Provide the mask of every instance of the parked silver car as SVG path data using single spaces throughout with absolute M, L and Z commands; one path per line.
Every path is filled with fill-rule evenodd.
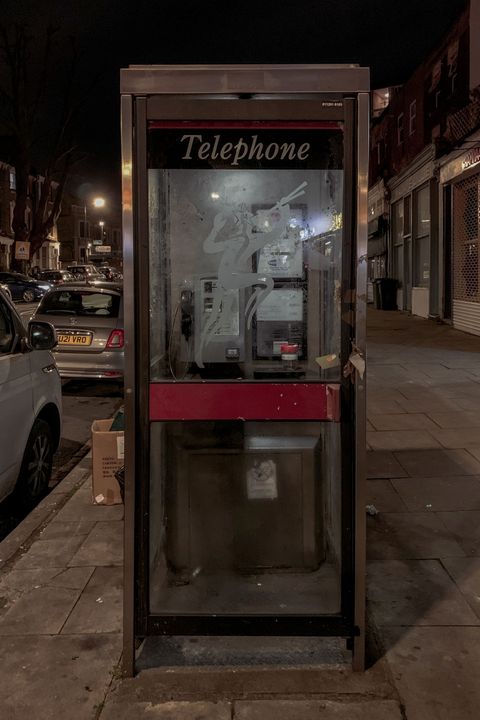
M 0 291 L 0 500 L 11 494 L 27 509 L 41 498 L 47 489 L 52 469 L 52 458 L 60 442 L 62 405 L 61 400 L 61 384 L 51 352 L 56 343 L 54 328 L 50 324 L 30 322 L 26 332 L 13 303 Z
M 59 287 L 46 294 L 35 312 L 34 319 L 52 323 L 57 332 L 58 345 L 55 351 L 55 359 L 61 377 L 70 378 L 122 378 L 124 373 L 124 333 L 122 292 L 117 289 L 107 289 L 73 284 Z

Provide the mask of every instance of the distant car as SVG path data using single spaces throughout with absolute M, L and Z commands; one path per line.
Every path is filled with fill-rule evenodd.
M 94 264 L 79 264 L 67 266 L 67 271 L 73 275 L 75 279 L 90 280 L 101 280 L 105 279 L 104 277 L 98 270 Z
M 66 270 L 45 270 L 40 272 L 40 279 L 49 283 L 55 286 L 65 283 L 74 281 L 74 277 L 71 273 Z
M 52 285 L 47 282 L 42 280 L 38 281 L 20 273 L 3 271 L 0 274 L 0 283 L 7 285 L 14 301 L 22 300 L 29 303 L 41 299 L 46 292 L 51 289 Z
M 104 276 L 107 281 L 112 281 L 114 282 L 123 280 L 123 275 L 117 269 L 112 266 L 100 266 L 96 269 Z
M 30 323 L 26 331 L 14 306 L 0 291 L 0 501 L 12 493 L 19 503 L 27 508 L 40 499 L 47 489 L 51 475 L 53 455 L 58 447 L 61 434 L 61 382 L 50 350 L 56 345 L 56 337 L 54 329 L 50 323 Z
M 33 319 L 52 323 L 57 331 L 58 345 L 55 351 L 56 363 L 61 376 L 67 378 L 123 378 L 124 370 L 124 345 L 123 300 L 122 293 L 118 288 L 94 287 L 72 284 L 53 289 L 46 295 L 36 310 Z

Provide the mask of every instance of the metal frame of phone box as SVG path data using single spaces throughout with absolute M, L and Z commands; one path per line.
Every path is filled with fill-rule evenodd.
M 135 650 L 139 639 L 151 634 L 343 636 L 353 651 L 353 669 L 364 669 L 365 631 L 365 392 L 365 378 L 357 375 L 355 385 L 346 377 L 338 386 L 342 444 L 342 532 L 341 611 L 335 615 L 225 615 L 151 615 L 148 606 L 148 559 L 149 429 L 151 419 L 172 415 L 151 402 L 152 394 L 161 397 L 165 384 L 150 388 L 148 363 L 149 353 L 148 320 L 149 297 L 148 274 L 147 153 L 146 137 L 148 122 L 199 125 L 263 122 L 301 128 L 313 122 L 339 122 L 343 123 L 345 155 L 344 243 L 342 254 L 342 307 L 341 360 L 346 363 L 354 345 L 361 352 L 365 351 L 366 299 L 368 127 L 369 119 L 369 69 L 348 65 L 284 65 L 160 66 L 133 66 L 121 72 L 122 171 L 126 361 L 125 374 L 126 428 L 124 643 L 123 664 L 127 676 L 135 673 Z M 320 403 L 310 412 L 319 419 L 332 422 Z M 313 383 L 317 396 L 326 395 L 325 384 Z

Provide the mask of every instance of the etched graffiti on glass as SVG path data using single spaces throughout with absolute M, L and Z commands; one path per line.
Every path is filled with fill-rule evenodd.
M 284 232 L 290 217 L 290 202 L 305 194 L 306 180 L 287 195 L 283 197 L 270 208 L 252 213 L 243 204 L 223 209 L 215 215 L 212 228 L 203 244 L 203 251 L 208 255 L 221 253 L 218 269 L 218 279 L 214 294 L 211 311 L 202 329 L 200 341 L 196 349 L 195 361 L 199 367 L 203 368 L 203 349 L 214 339 L 219 328 L 234 310 L 236 296 L 231 292 L 252 288 L 252 292 L 245 306 L 246 327 L 250 328 L 254 314 L 275 286 L 273 278 L 265 273 L 249 271 L 245 269 L 251 262 L 254 255 L 268 245 L 279 240 Z

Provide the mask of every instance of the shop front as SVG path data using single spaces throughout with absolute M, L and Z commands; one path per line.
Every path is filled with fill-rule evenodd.
M 138 653 L 147 652 L 149 638 L 165 635 L 257 636 L 300 636 L 346 638 L 356 669 L 364 667 L 365 314 L 367 249 L 368 70 L 349 66 L 248 66 L 176 67 L 152 66 L 122 70 L 122 121 L 126 367 L 126 512 L 125 670 L 134 674 Z
M 468 142 L 468 148 L 447 158 L 440 170 L 440 179 L 443 184 L 444 254 L 445 297 L 444 308 L 444 316 L 451 321 L 457 329 L 480 336 L 480 308 L 479 225 L 480 163 L 480 137 L 475 141 Z

